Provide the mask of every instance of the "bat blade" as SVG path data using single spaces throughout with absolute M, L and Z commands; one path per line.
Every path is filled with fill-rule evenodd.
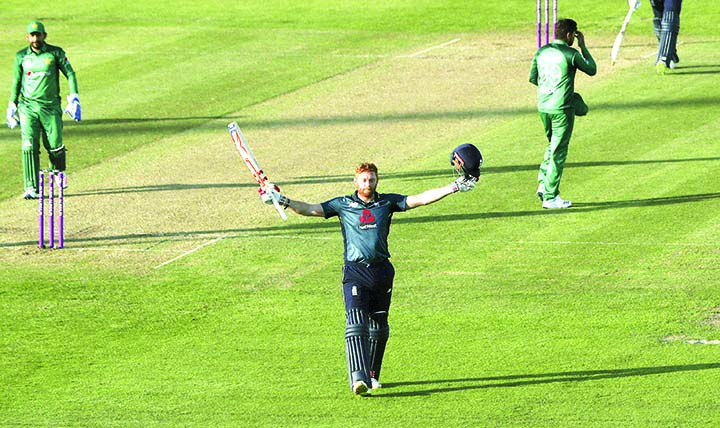
M 237 122 L 233 122 L 228 125 L 228 129 L 234 144 L 237 150 L 259 186 L 265 190 L 270 197 L 277 212 L 283 220 L 287 220 L 287 216 L 283 209 L 280 205 L 279 200 L 274 189 L 269 186 L 269 180 L 263 171 L 251 149 L 239 128 Z
M 624 36 L 625 32 L 633 14 L 637 8 L 636 6 L 640 4 L 638 3 L 631 5 L 629 10 L 621 27 L 620 31 L 616 37 L 611 51 L 611 65 L 614 65 L 617 59 L 619 52 Z

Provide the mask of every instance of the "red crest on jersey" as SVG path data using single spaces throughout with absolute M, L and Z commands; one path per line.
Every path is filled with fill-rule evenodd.
M 367 209 L 363 211 L 361 216 L 360 217 L 360 222 L 364 224 L 369 223 L 371 223 L 375 221 L 375 217 L 372 215 L 371 211 Z

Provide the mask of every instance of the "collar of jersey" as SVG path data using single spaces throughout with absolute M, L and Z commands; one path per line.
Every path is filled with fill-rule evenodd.
M 32 46 L 28 46 L 28 52 L 33 54 L 37 54 L 38 55 L 46 52 L 47 50 L 47 43 L 43 43 L 43 45 L 41 49 L 37 52 L 35 52 L 32 48 Z
M 369 202 L 366 202 L 359 198 L 358 193 L 356 190 L 352 195 L 350 195 L 351 199 L 356 202 L 363 205 L 364 206 L 369 206 L 377 203 L 382 199 L 380 194 L 379 194 L 376 190 L 374 199 Z

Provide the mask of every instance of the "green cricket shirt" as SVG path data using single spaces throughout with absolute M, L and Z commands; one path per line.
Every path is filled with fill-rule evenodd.
M 326 219 L 335 216 L 339 216 L 344 242 L 344 255 L 345 261 L 372 264 L 382 262 L 390 258 L 388 247 L 388 237 L 393 213 L 407 210 L 407 196 L 398 194 L 376 194 L 375 200 L 367 204 L 359 198 L 356 191 L 353 195 L 337 197 L 321 203 Z
M 60 71 L 68 80 L 69 92 L 78 94 L 78 86 L 74 71 L 62 48 L 45 43 L 42 49 L 38 52 L 34 52 L 30 46 L 18 51 L 15 58 L 13 82 L 9 100 L 16 104 L 20 101 L 45 105 L 61 104 L 59 77 Z
M 530 75 L 530 82 L 538 87 L 538 112 L 555 114 L 572 107 L 576 69 L 579 69 L 591 76 L 597 73 L 597 65 L 587 49 L 582 49 L 582 53 L 568 46 L 566 42 L 554 39 L 553 43 L 548 44 L 539 49 L 533 58 Z

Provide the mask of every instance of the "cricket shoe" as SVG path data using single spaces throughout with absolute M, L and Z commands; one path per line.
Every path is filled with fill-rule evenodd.
M 572 206 L 572 202 L 568 200 L 563 200 L 560 196 L 556 196 L 555 198 L 548 200 L 543 201 L 542 208 L 547 209 L 561 209 L 568 208 Z
M 364 381 L 356 381 L 352 386 L 352 390 L 355 395 L 366 396 L 370 395 L 370 390 L 367 385 Z
M 374 378 L 371 378 L 371 389 L 373 390 L 382 388 L 382 384 L 380 384 L 378 380 Z
M 672 55 L 671 53 L 669 67 L 671 69 L 675 69 L 680 61 L 679 57 L 678 57 L 677 53 L 673 53 Z
M 665 62 L 666 61 L 660 60 L 656 65 L 656 71 L 658 75 L 664 75 L 668 73 L 669 69 L 669 68 Z
M 26 189 L 23 195 L 23 198 L 27 200 L 38 199 L 39 199 L 39 195 L 34 189 L 30 188 L 28 189 Z

